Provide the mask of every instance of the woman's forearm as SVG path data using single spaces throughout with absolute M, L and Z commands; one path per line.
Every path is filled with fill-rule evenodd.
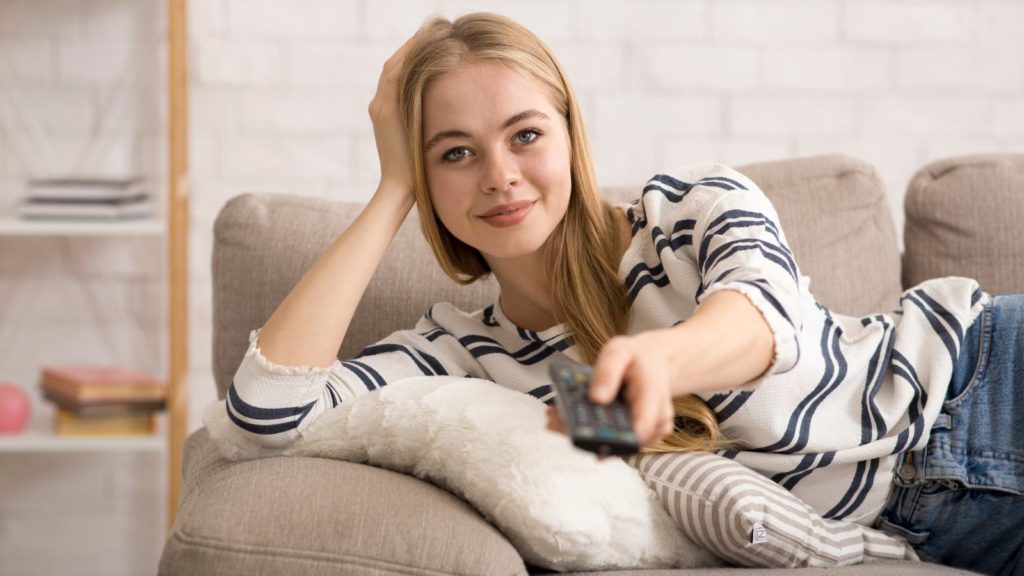
M 685 321 L 667 330 L 671 340 L 669 366 L 673 396 L 702 392 L 732 389 L 747 383 L 762 375 L 770 367 L 774 354 L 774 336 L 766 320 L 745 295 L 736 290 L 722 290 L 705 298 L 695 313 Z
M 328 367 L 334 362 L 353 315 L 371 278 L 377 269 L 387 248 L 414 203 L 413 194 L 399 190 L 394 192 L 381 188 L 351 225 L 343 232 L 299 281 L 261 329 L 259 342 L 262 354 L 271 362 L 288 366 L 305 366 Z

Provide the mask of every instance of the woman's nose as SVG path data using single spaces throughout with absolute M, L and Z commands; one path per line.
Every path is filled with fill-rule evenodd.
M 495 150 L 488 153 L 484 163 L 484 171 L 481 177 L 481 189 L 487 193 L 501 192 L 518 185 L 520 178 L 518 164 L 513 154 L 506 150 Z

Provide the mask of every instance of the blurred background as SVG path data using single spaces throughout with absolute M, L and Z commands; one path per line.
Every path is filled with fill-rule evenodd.
M 355 201 L 369 200 L 377 185 L 378 163 L 367 107 L 384 61 L 429 16 L 481 10 L 499 12 L 523 23 L 548 43 L 567 69 L 582 104 L 601 184 L 638 186 L 660 168 L 710 159 L 734 165 L 826 153 L 852 154 L 876 165 L 888 190 L 899 233 L 904 190 L 912 174 L 929 160 L 969 153 L 1024 151 L 1024 3 L 1008 0 L 515 0 L 474 2 L 439 0 L 194 0 L 188 4 L 190 123 L 189 349 L 190 429 L 198 428 L 203 408 L 214 399 L 211 366 L 210 257 L 213 221 L 224 202 L 242 192 L 275 191 Z M 155 0 L 0 0 L 0 218 L 12 216 L 29 180 L 78 173 L 117 178 L 143 176 L 150 185 L 159 222 L 167 199 L 167 19 L 165 5 Z M 0 233 L 0 380 L 21 386 L 37 401 L 39 366 L 50 363 L 115 363 L 156 374 L 167 373 L 166 240 L 159 234 L 128 237 L 37 235 Z M 0 450 L 0 574 L 153 574 L 164 538 L 167 464 L 161 449 L 81 451 Z

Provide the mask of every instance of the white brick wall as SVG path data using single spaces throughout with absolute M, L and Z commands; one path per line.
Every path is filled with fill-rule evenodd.
M 356 3 L 327 0 L 291 0 L 284 2 L 277 0 L 228 0 L 227 30 L 230 36 L 264 39 L 270 41 L 282 39 L 339 38 L 351 39 L 356 37 L 359 21 Z M 192 8 L 202 10 L 201 6 Z
M 192 219 L 190 245 L 192 427 L 212 397 L 209 264 L 213 220 L 226 199 L 245 191 L 282 191 L 363 202 L 371 196 L 379 176 L 375 145 L 366 109 L 383 62 L 429 15 L 490 9 L 517 18 L 549 43 L 568 71 L 581 100 L 600 179 L 605 185 L 638 184 L 659 167 L 711 159 L 733 164 L 825 153 L 849 153 L 874 163 L 884 179 L 898 227 L 904 189 L 915 169 L 939 157 L 977 152 L 1024 151 L 1024 4 L 1005 0 L 204 0 L 190 2 Z M 0 212 L 6 212 L 24 177 L 62 168 L 89 150 L 91 127 L 134 53 L 148 73 L 125 79 L 135 94 L 119 106 L 109 151 L 89 167 L 97 172 L 120 173 L 142 170 L 162 189 L 166 175 L 164 50 L 159 45 L 166 21 L 160 0 L 3 0 L 0 4 Z M 33 296 L 33 306 L 0 310 L 0 377 L 33 386 L 34 365 L 43 360 L 100 357 L 163 372 L 166 336 L 153 326 L 167 318 L 161 291 L 164 253 L 160 244 L 0 238 L 0 297 Z M 67 498 L 46 499 L 58 474 L 98 475 L 87 458 L 66 473 L 41 464 L 18 476 L 35 507 L 32 519 L 0 500 L 0 542 L 15 531 L 37 539 L 57 517 L 74 534 L 90 533 L 88 516 L 63 512 Z M 109 549 L 112 541 L 133 541 L 131 527 L 146 524 L 144 513 L 122 509 L 102 521 L 113 531 L 57 559 L 47 570 L 133 574 L 139 571 L 89 550 Z M 0 573 L 35 574 L 27 545 L 0 549 Z M 106 320 L 99 332 L 88 330 L 88 295 L 115 294 L 116 302 L 92 303 Z M 45 288 L 32 293 L 29 277 L 41 271 Z M 154 491 L 151 480 L 139 480 L 133 487 Z M 31 133 L 25 113 L 40 129 Z M 56 333 L 61 346 L 48 353 Z
M 973 30 L 974 2 L 940 1 L 904 2 L 885 0 L 856 0 L 844 3 L 846 8 L 843 18 L 843 27 L 849 40 L 880 44 L 936 46 L 953 43 L 965 44 L 970 40 Z
M 761 76 L 765 85 L 771 86 L 774 91 L 792 91 L 808 93 L 828 93 L 839 95 L 861 92 L 885 90 L 891 75 L 891 53 L 881 49 L 864 48 L 858 49 L 834 47 L 823 48 L 805 47 L 781 47 L 765 53 Z
M 727 0 L 723 2 L 708 2 L 711 9 L 711 29 L 715 43 L 750 45 L 758 46 L 769 52 L 779 47 L 798 45 L 831 46 L 842 37 L 842 23 L 838 17 L 843 4 L 835 1 L 803 0 L 774 0 L 767 2 L 756 0 Z

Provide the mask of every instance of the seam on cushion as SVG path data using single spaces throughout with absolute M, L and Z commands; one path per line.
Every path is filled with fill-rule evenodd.
M 669 483 L 651 474 L 641 472 L 641 475 L 646 479 L 672 490 L 676 490 L 697 498 L 706 503 L 712 504 L 716 502 L 716 500 L 709 498 L 703 494 L 689 490 L 685 487 Z
M 741 505 L 742 499 L 735 499 L 727 512 L 731 515 L 736 514 L 746 522 L 744 529 L 749 529 L 754 522 L 761 522 L 769 531 L 770 537 L 782 541 L 783 545 L 795 550 L 802 550 L 810 560 L 823 560 L 832 566 L 840 566 L 849 565 L 852 559 L 856 562 L 856 556 L 844 556 L 840 553 L 835 555 L 823 549 L 827 543 L 823 533 L 827 533 L 836 539 L 836 532 L 830 527 L 823 523 L 816 522 L 811 518 L 810 526 L 805 530 L 801 526 L 788 523 L 785 519 L 778 519 L 769 502 L 764 508 L 765 513 L 757 514 Z M 791 527 L 803 532 L 805 539 L 799 539 L 789 534 L 778 526 L 787 524 Z M 853 524 L 850 528 L 855 531 L 861 541 L 859 557 L 862 561 L 864 555 L 863 542 L 863 533 Z M 749 543 L 745 548 L 753 550 L 755 544 Z M 818 547 L 810 544 L 814 541 L 818 542 Z M 804 564 L 811 566 L 815 564 Z
M 863 544 L 861 544 L 860 554 L 847 556 L 835 555 L 821 550 L 807 544 L 806 542 L 795 539 L 784 532 L 776 529 L 773 522 L 768 518 L 764 518 L 762 522 L 766 529 L 773 533 L 775 538 L 781 540 L 794 550 L 798 549 L 804 551 L 810 559 L 824 560 L 828 565 L 837 567 L 851 565 L 863 561 Z M 757 544 L 751 544 L 748 548 L 749 549 Z M 804 564 L 807 566 L 814 566 L 814 564 Z M 812 534 L 811 537 L 817 536 Z
M 253 252 L 251 242 L 244 241 L 240 242 L 233 242 L 220 236 L 216 235 L 216 226 L 214 226 L 215 237 L 215 241 L 227 246 L 235 247 L 246 246 L 250 246 L 249 252 Z M 289 209 L 299 210 L 307 212 L 320 213 L 325 212 L 322 207 L 314 207 L 303 204 L 288 204 Z M 267 207 L 267 203 L 263 202 L 258 205 L 258 209 L 268 215 Z M 255 197 L 259 197 L 267 193 L 246 193 Z M 256 209 L 251 205 L 245 207 L 246 212 Z M 343 214 L 341 211 L 329 213 L 339 216 Z M 227 204 L 221 209 L 227 208 Z
M 386 569 L 395 569 L 395 574 L 408 575 L 426 575 L 437 576 L 461 575 L 465 573 L 451 572 L 443 572 L 421 567 L 408 565 L 389 561 L 346 554 L 337 554 L 261 546 L 250 546 L 230 543 L 223 541 L 188 535 L 179 527 L 172 533 L 171 538 L 187 545 L 207 548 L 232 553 L 283 558 L 295 558 L 307 561 L 335 563 L 341 561 L 369 568 Z M 522 574 L 522 572 L 513 572 L 509 574 Z M 465 576 L 472 576 L 472 573 L 466 573 Z
M 976 159 L 972 162 L 964 163 L 962 158 L 958 161 L 948 163 L 950 164 L 940 171 L 935 171 L 930 168 L 927 172 L 933 181 L 937 180 L 959 170 L 967 169 L 988 168 L 998 165 L 1007 165 L 1005 161 L 997 158 L 987 159 L 980 161 Z
M 923 168 L 920 173 L 927 176 L 927 181 L 917 188 L 919 194 L 927 194 L 928 188 L 938 181 L 956 172 L 964 170 L 988 169 L 994 166 L 1007 165 L 1014 166 L 1000 159 L 986 159 L 988 160 L 969 163 L 951 162 L 941 170 L 937 170 L 927 166 Z M 935 163 L 944 162 L 940 160 Z
M 790 178 L 778 181 L 771 181 L 772 186 L 786 185 L 793 183 L 802 183 L 815 180 L 828 179 L 835 179 L 852 174 L 857 174 L 867 176 L 878 176 L 877 172 L 868 168 L 847 168 L 839 172 L 824 174 Z M 746 175 L 740 168 L 735 168 L 739 173 Z M 760 189 L 761 185 L 760 182 L 754 180 Z M 884 192 L 880 197 L 885 198 Z M 753 178 L 746 176 L 752 180 Z

